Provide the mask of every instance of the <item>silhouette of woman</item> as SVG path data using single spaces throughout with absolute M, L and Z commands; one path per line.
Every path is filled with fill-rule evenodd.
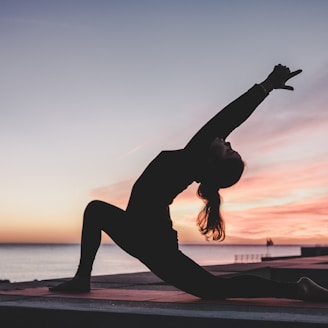
M 198 216 L 197 221 L 201 233 L 207 237 L 216 240 L 224 240 L 224 223 L 220 214 L 220 202 L 219 189 L 228 187 L 236 183 L 242 175 L 244 164 L 241 157 L 226 140 L 227 136 L 248 118 L 273 89 L 281 89 L 294 90 L 291 86 L 284 84 L 291 78 L 299 74 L 301 70 L 291 72 L 289 68 L 278 64 L 263 82 L 254 86 L 219 112 L 194 135 L 185 148 L 173 151 L 162 151 L 148 166 L 134 184 L 126 210 L 101 201 L 93 201 L 87 205 L 84 214 L 81 243 L 80 262 L 75 276 L 70 280 L 54 287 L 50 287 L 51 291 L 59 292 L 80 293 L 90 291 L 90 280 L 93 263 L 101 241 L 101 231 L 107 233 L 117 245 L 129 254 L 137 258 L 162 280 L 186 292 L 205 299 L 220 299 L 238 297 L 274 297 L 313 300 L 328 300 L 328 291 L 305 277 L 296 282 L 279 282 L 248 275 L 225 278 L 214 276 L 182 253 L 179 249 L 176 231 L 172 229 L 169 207 L 177 195 L 194 182 L 199 183 L 198 195 L 204 199 L 205 206 Z

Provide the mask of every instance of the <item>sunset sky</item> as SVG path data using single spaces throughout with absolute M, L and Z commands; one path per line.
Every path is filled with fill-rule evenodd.
M 296 91 L 274 90 L 247 122 L 228 138 L 243 157 L 247 167 L 242 179 L 238 184 L 222 192 L 227 237 L 224 243 L 264 243 L 269 236 L 278 244 L 328 244 L 328 0 L 277 0 L 273 1 L 217 0 L 88 0 L 0 0 L 0 106 L 1 110 L 0 129 L 1 160 L 0 165 L 0 242 L 79 242 L 83 211 L 89 200 L 100 199 L 125 208 L 133 183 L 150 161 L 162 150 L 183 148 L 196 131 L 222 108 L 256 83 L 263 81 L 277 63 L 304 71 L 290 82 Z M 197 185 L 193 184 L 176 199 L 171 209 L 172 218 L 181 242 L 206 242 L 197 230 L 195 219 L 203 203 L 195 194 Z

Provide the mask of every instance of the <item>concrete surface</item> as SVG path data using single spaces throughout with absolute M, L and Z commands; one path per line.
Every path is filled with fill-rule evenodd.
M 222 301 L 205 301 L 180 291 L 168 285 L 149 272 L 102 276 L 92 277 L 92 292 L 85 294 L 61 294 L 50 292 L 47 287 L 57 284 L 66 279 L 25 282 L 21 283 L 0 283 L 0 323 L 1 327 L 89 327 L 158 327 L 199 327 L 207 324 L 213 324 L 219 327 L 259 327 L 263 328 L 280 327 L 328 327 L 328 303 L 308 303 L 296 300 L 280 299 L 233 299 Z M 227 275 L 243 273 L 253 274 L 285 281 L 295 281 L 305 275 L 328 287 L 328 255 L 312 257 L 299 257 L 266 261 L 258 263 L 222 265 L 205 267 L 215 275 Z

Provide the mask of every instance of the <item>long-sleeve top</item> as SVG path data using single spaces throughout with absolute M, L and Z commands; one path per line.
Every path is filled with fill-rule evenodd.
M 163 151 L 149 164 L 135 183 L 132 189 L 129 202 L 127 208 L 127 213 L 132 214 L 134 220 L 145 227 L 149 225 L 163 230 L 168 229 L 172 230 L 172 223 L 169 211 L 169 205 L 173 202 L 174 198 L 197 179 L 197 173 L 208 154 L 209 147 L 216 137 L 225 139 L 231 132 L 245 121 L 265 98 L 268 94 L 259 85 L 255 84 L 254 86 L 219 112 L 211 119 L 197 132 L 183 149 L 171 151 Z

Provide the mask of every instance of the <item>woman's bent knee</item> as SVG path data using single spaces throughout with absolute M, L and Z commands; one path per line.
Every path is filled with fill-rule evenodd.
M 89 203 L 88 204 L 85 209 L 84 214 L 85 217 L 93 216 L 100 211 L 101 211 L 101 207 L 103 207 L 102 203 L 103 203 L 102 201 L 94 200 Z
M 123 217 L 125 213 L 123 210 L 115 206 L 105 202 L 98 200 L 92 200 L 86 207 L 84 213 L 84 219 L 86 220 L 90 220 L 94 221 L 96 220 L 100 220 L 100 222 L 106 222 L 114 224 L 114 222 Z
M 85 212 L 90 212 L 90 211 L 92 212 L 99 209 L 99 208 L 103 206 L 103 204 L 107 204 L 102 201 L 98 200 L 92 200 L 92 201 L 88 203 L 85 209 Z

